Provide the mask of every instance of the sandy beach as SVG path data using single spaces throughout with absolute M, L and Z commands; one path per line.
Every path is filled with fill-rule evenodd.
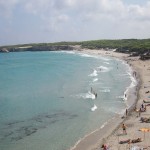
M 133 149 L 136 147 L 144 148 L 146 149 L 150 149 L 150 130 L 149 132 L 141 128 L 143 128 L 150 129 L 150 122 L 148 123 L 146 122 L 146 118 L 150 118 L 150 103 L 146 103 L 142 101 L 145 100 L 146 102 L 150 101 L 150 60 L 143 61 L 138 58 L 140 57 L 129 57 L 129 54 L 118 53 L 113 51 L 99 50 L 95 50 L 81 49 L 80 52 L 97 55 L 102 55 L 114 57 L 118 58 L 125 61 L 131 66 L 133 71 L 133 75 L 139 82 L 138 86 L 136 87 L 136 91 L 133 92 L 135 93 L 130 93 L 127 97 L 128 101 L 133 101 L 135 102 L 133 106 L 130 110 L 127 111 L 127 116 L 123 117 L 119 116 L 119 115 L 114 118 L 116 119 L 113 119 L 107 122 L 104 127 L 101 127 L 95 131 L 81 139 L 71 150 L 84 150 L 82 149 L 91 150 L 98 150 L 103 149 L 101 144 L 106 144 L 109 149 L 110 150 L 120 150 Z M 126 127 L 127 134 L 123 134 L 122 124 L 124 123 Z M 139 111 L 142 106 L 144 110 L 145 111 L 141 112 Z M 134 94 L 136 99 L 132 100 L 133 96 L 130 95 Z M 140 137 L 141 141 L 139 143 L 138 141 Z M 124 143 L 120 145 L 120 141 Z M 144 117 L 142 122 L 141 117 Z M 139 130 L 142 129 L 142 131 Z M 145 109 L 146 106 L 146 111 Z

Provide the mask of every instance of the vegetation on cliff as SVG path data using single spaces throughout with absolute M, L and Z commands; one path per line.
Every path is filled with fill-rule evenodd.
M 132 56 L 136 56 L 140 55 L 142 59 L 149 58 L 150 56 L 150 39 L 123 39 L 121 40 L 94 40 L 90 41 L 72 42 L 66 42 L 48 43 L 37 43 L 18 45 L 8 46 L 4 46 L 0 47 L 0 52 L 4 52 L 7 51 L 11 52 L 24 51 L 43 51 L 62 50 L 73 50 L 75 45 L 80 45 L 81 48 L 96 49 L 108 49 L 106 50 L 112 49 L 116 49 L 117 52 L 128 53 L 132 55 Z

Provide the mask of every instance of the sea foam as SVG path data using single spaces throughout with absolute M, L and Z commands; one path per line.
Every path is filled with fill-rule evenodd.
M 98 78 L 94 78 L 93 81 L 94 82 L 98 81 Z
M 103 66 L 99 66 L 98 68 L 100 72 L 107 72 L 111 69 L 110 68 Z
M 94 69 L 93 73 L 92 73 L 88 76 L 92 76 L 93 77 L 98 75 L 97 70 Z
M 94 103 L 94 105 L 91 109 L 91 111 L 95 111 L 97 108 L 97 107 Z
M 95 99 L 95 95 L 89 91 L 87 92 L 89 93 L 83 93 L 76 95 L 78 98 L 89 99 L 93 99 L 94 100 Z
M 110 92 L 110 89 L 103 89 L 101 90 L 100 91 L 100 92 L 104 92 L 105 93 Z
M 81 53 L 77 53 L 81 56 L 84 57 L 95 58 L 99 58 L 97 56 L 93 55 L 85 54 Z
M 104 62 L 104 64 L 109 64 L 107 65 L 111 64 L 108 62 Z

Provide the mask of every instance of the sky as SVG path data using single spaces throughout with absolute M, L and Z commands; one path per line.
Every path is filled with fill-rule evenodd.
M 26 44 L 29 43 L 42 43 L 66 41 L 83 41 L 88 40 L 111 39 L 129 39 L 133 38 L 140 39 L 150 38 L 150 0 L 0 0 L 0 45 Z

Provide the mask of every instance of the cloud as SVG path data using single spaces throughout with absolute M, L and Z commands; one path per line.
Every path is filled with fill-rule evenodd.
M 14 10 L 18 2 L 18 0 L 6 0 L 8 1 L 4 0 L 0 0 L 0 17 L 8 18 L 11 17 L 12 13 L 13 15 L 13 8 Z
M 45 18 L 53 20 L 55 20 L 50 18 L 58 17 L 58 21 L 61 15 L 62 14 L 68 18 L 73 18 L 82 21 L 97 19 L 98 20 L 102 18 L 106 17 L 109 19 L 116 19 L 114 20 L 121 19 L 137 19 L 135 20 L 141 19 L 139 20 L 145 19 L 149 20 L 150 14 L 150 3 L 149 1 L 142 6 L 141 5 L 133 4 L 128 4 L 128 5 L 122 0 L 70 0 L 19 0 L 1 0 L 0 3 L 0 8 L 1 16 L 7 17 L 11 15 L 18 4 L 19 3 L 24 8 L 25 12 L 26 13 L 34 15 L 38 15 L 41 18 Z
M 142 6 L 138 5 L 132 5 L 128 6 L 128 13 L 131 17 L 131 18 L 135 20 L 140 20 L 138 21 L 143 20 L 150 21 L 150 2 L 147 2 L 146 5 Z
M 36 25 L 37 32 L 40 32 L 42 38 L 47 32 L 47 39 L 53 37 L 57 40 L 81 40 L 105 38 L 122 38 L 144 37 L 149 37 L 150 33 L 146 32 L 150 29 L 150 1 L 146 0 L 139 3 L 133 3 L 128 0 L 127 1 L 119 0 L 6 0 L 0 0 L 0 18 L 12 18 L 12 30 L 15 29 L 17 34 L 17 19 L 23 18 L 25 22 L 31 22 L 29 26 Z M 25 26 L 20 26 L 20 32 Z M 29 30 L 32 35 L 32 27 Z M 19 20 L 18 23 L 19 26 Z

